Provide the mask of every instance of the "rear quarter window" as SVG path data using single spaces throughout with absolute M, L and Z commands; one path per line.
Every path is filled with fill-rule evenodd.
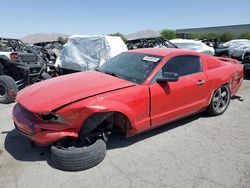
M 207 66 L 209 70 L 212 69 L 214 69 L 220 67 L 221 63 L 219 60 L 215 59 L 211 59 L 213 58 L 207 60 Z

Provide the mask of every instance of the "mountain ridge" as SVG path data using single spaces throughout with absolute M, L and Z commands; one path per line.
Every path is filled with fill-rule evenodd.
M 59 37 L 67 38 L 71 35 L 60 33 L 33 33 L 35 34 L 30 34 L 24 37 L 23 37 L 19 39 L 26 43 L 33 43 L 44 42 L 57 41 Z M 149 29 L 145 29 L 147 30 L 142 30 L 132 33 L 123 35 L 129 40 L 131 40 L 141 38 L 157 37 L 160 36 L 160 32 L 162 31 L 156 31 Z

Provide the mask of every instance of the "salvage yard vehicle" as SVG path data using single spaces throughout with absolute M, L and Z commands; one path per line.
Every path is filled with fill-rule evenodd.
M 74 35 L 69 37 L 67 42 L 64 46 L 59 56 L 56 61 L 55 66 L 59 69 L 59 73 L 62 75 L 76 72 L 83 71 L 93 70 L 104 63 L 111 58 L 119 54 L 128 50 L 126 45 L 123 41 L 120 36 L 108 36 L 102 35 L 92 36 L 78 35 Z
M 129 50 L 133 49 L 144 48 L 178 48 L 178 47 L 169 41 L 164 39 L 161 37 L 156 37 L 154 38 L 142 38 L 130 40 L 127 41 L 126 44 Z
M 233 58 L 239 60 L 244 66 L 244 68 L 245 76 L 248 77 L 250 76 L 250 54 L 250 40 L 246 39 L 235 39 L 219 45 L 218 48 L 215 49 L 216 53 L 215 55 L 217 56 L 221 56 Z
M 69 171 L 76 171 L 90 168 L 98 164 L 104 159 L 106 152 L 106 143 L 113 128 L 118 128 L 129 137 L 191 115 L 206 110 L 213 116 L 224 114 L 230 102 L 230 97 L 235 95 L 242 83 L 243 77 L 243 67 L 238 61 L 228 58 L 215 57 L 197 52 L 177 49 L 149 48 L 133 50 L 122 53 L 111 59 L 94 71 L 87 71 L 50 79 L 28 87 L 19 92 L 17 96 L 17 103 L 14 107 L 12 117 L 17 130 L 39 145 L 52 145 L 51 152 L 52 161 L 57 168 Z
M 32 49 L 33 47 L 43 59 L 44 61 L 48 62 L 55 63 L 55 62 L 57 58 L 60 54 L 61 50 L 63 49 L 63 45 L 56 41 L 52 41 L 50 42 L 43 42 L 35 43 L 32 45 Z
M 0 103 L 10 103 L 15 100 L 15 96 L 18 90 L 23 88 L 31 84 L 49 77 L 44 71 L 44 64 L 39 56 L 35 53 L 33 49 L 27 46 L 18 39 L 0 38 Z
M 249 50 L 245 52 L 242 56 L 242 63 L 244 66 L 244 74 L 246 77 L 250 77 L 250 47 Z
M 225 56 L 233 58 L 238 60 L 241 61 L 242 59 L 243 54 L 247 51 L 250 51 L 250 40 L 246 39 L 233 39 L 235 40 L 231 40 L 225 43 L 221 43 L 215 50 L 216 50 L 216 55 L 219 56 Z
M 200 41 L 187 39 L 173 39 L 169 41 L 174 44 L 178 47 L 178 48 L 188 50 L 192 50 L 198 52 L 207 54 L 212 55 L 214 55 L 215 51 L 213 47 L 209 46 L 204 43 Z

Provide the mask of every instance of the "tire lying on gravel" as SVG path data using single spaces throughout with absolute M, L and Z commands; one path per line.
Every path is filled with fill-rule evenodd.
M 51 159 L 54 164 L 56 168 L 66 171 L 77 171 L 84 170 L 88 169 L 97 165 L 105 158 L 106 154 L 106 143 L 101 139 L 96 140 L 92 145 L 85 147 L 75 147 L 63 148 L 59 146 L 55 146 L 57 145 L 51 147 Z
M 15 97 L 18 91 L 18 87 L 14 79 L 9 76 L 3 75 L 1 75 L 0 78 L 0 103 L 2 103 L 7 104 L 15 101 Z

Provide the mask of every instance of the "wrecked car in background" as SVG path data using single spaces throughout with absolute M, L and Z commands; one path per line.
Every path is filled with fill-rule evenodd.
M 185 39 L 173 39 L 169 41 L 174 44 L 178 47 L 178 48 L 188 50 L 192 50 L 197 52 L 204 53 L 210 55 L 214 55 L 215 51 L 213 47 L 211 47 L 200 41 Z
M 160 37 L 155 37 L 153 38 L 142 38 L 130 40 L 127 41 L 126 44 L 129 50 L 133 49 L 144 48 L 177 48 L 177 46 L 172 43 L 171 42 Z
M 220 56 L 224 56 L 233 58 L 238 60 L 242 62 L 243 65 L 244 63 L 244 68 L 245 74 L 246 76 L 250 76 L 250 64 L 249 60 L 250 48 L 250 40 L 246 39 L 235 39 L 219 45 L 219 46 L 216 50 L 216 52 L 220 52 L 220 54 L 217 53 L 216 55 Z
M 69 73 L 82 71 L 93 70 L 97 67 L 101 66 L 103 64 L 108 60 L 113 57 L 119 54 L 128 50 L 127 47 L 121 38 L 117 36 L 90 36 L 78 35 L 74 35 L 69 37 L 67 42 L 64 46 L 59 56 L 56 61 L 55 66 L 58 67 L 61 74 L 65 74 Z
M 225 112 L 230 102 L 230 97 L 236 94 L 242 84 L 243 76 L 243 66 L 236 60 L 227 58 L 215 57 L 201 53 L 177 49 L 149 48 L 128 51 L 120 54 L 109 60 L 94 71 L 81 72 L 52 79 L 33 85 L 20 91 L 17 96 L 17 103 L 13 110 L 13 118 L 16 129 L 24 135 L 40 145 L 47 145 L 54 144 L 51 148 L 52 161 L 57 168 L 70 171 L 76 171 L 90 168 L 100 163 L 106 155 L 106 143 L 111 132 L 117 127 L 129 137 L 187 116 L 196 113 L 206 110 L 212 115 L 220 115 Z
M 242 62 L 244 65 L 244 72 L 246 77 L 250 77 L 250 48 L 245 52 L 244 53 L 242 56 Z
M 56 41 L 51 41 L 53 42 L 45 42 L 35 43 L 32 45 L 32 49 L 33 47 L 43 59 L 43 60 L 48 62 L 55 63 L 55 62 L 57 58 L 60 54 L 61 50 L 63 49 L 63 45 Z
M 225 56 L 229 56 L 229 57 L 237 59 L 241 61 L 242 59 L 242 57 L 245 52 L 250 50 L 250 40 L 246 39 L 234 39 L 236 40 L 232 40 L 225 43 L 220 44 L 218 48 L 219 49 L 224 50 Z
M 18 90 L 24 88 L 24 87 L 36 82 L 48 78 L 49 76 L 45 71 L 44 67 L 44 63 L 39 55 L 33 49 L 26 45 L 18 39 L 0 38 L 0 103 L 9 103 L 15 101 L 15 96 Z

